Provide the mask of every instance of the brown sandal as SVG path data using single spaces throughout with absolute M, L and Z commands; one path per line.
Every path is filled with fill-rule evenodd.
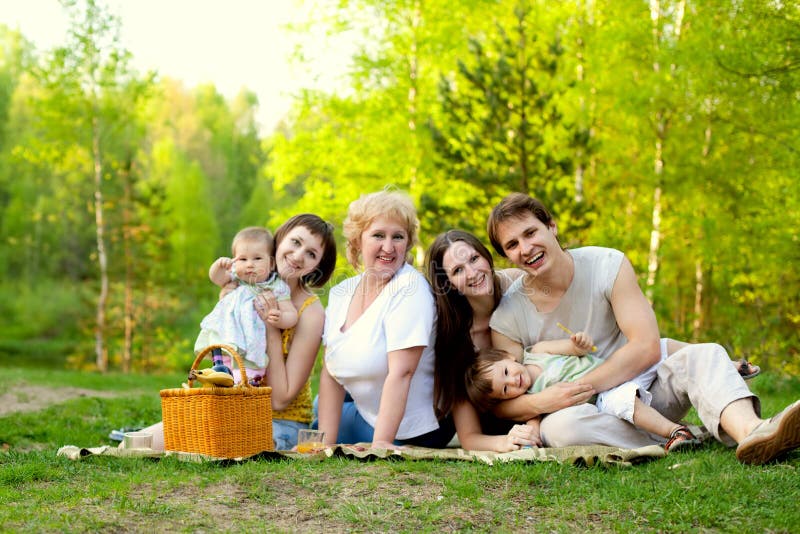
M 735 364 L 737 370 L 744 380 L 748 380 L 753 378 L 760 374 L 761 370 L 759 366 L 751 364 L 746 358 L 740 358 Z
M 664 447 L 667 452 L 672 452 L 683 449 L 690 449 L 699 446 L 701 442 L 685 425 L 677 428 L 671 433 L 667 442 Z

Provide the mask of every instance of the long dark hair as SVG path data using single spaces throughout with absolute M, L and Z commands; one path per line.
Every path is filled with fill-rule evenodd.
M 450 230 L 436 237 L 426 253 L 427 275 L 433 291 L 437 310 L 434 379 L 434 408 L 439 418 L 446 416 L 457 402 L 468 400 L 464 382 L 466 371 L 475 359 L 475 349 L 470 334 L 473 323 L 473 310 L 465 296 L 452 287 L 443 265 L 443 256 L 453 243 L 461 241 L 473 247 L 477 253 L 487 260 L 493 272 L 493 281 L 494 309 L 499 303 L 502 293 L 498 278 L 494 271 L 494 265 L 491 253 L 479 239 L 469 232 L 458 230 Z

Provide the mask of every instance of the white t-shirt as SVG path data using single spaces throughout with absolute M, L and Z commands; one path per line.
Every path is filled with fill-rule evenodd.
M 345 332 L 341 331 L 346 319 L 348 308 L 362 275 L 350 278 L 332 288 L 329 295 L 323 340 L 326 347 L 325 362 L 329 374 L 350 393 L 361 416 L 374 427 L 376 423 L 384 383 L 388 373 L 388 352 L 419 346 L 425 347 L 410 385 L 405 412 L 396 435 L 396 439 L 409 439 L 436 430 L 438 425 L 433 406 L 435 319 L 435 306 L 430 287 L 424 277 L 410 265 L 405 264 L 387 284 L 375 300 Z

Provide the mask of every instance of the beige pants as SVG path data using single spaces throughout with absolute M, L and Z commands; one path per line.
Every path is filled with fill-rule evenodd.
M 686 345 L 662 361 L 650 390 L 653 396 L 651 406 L 669 419 L 676 422 L 685 416 L 691 407 L 695 407 L 702 423 L 718 440 L 730 446 L 736 444 L 720 427 L 720 414 L 731 402 L 744 398 L 752 398 L 755 412 L 760 416 L 760 401 L 749 389 L 735 368 L 724 348 L 717 344 Z M 594 404 L 584 404 L 555 412 L 543 418 L 541 425 L 541 435 L 545 445 L 553 447 L 593 444 L 632 448 L 661 443 L 664 439 L 638 429 L 631 424 L 614 416 L 599 412 Z

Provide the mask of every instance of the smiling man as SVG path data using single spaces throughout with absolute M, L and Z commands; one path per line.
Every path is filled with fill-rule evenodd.
M 661 361 L 650 389 L 653 408 L 672 421 L 679 421 L 693 405 L 704 424 L 716 439 L 729 445 L 737 445 L 736 457 L 744 463 L 762 464 L 800 446 L 800 401 L 795 402 L 778 415 L 768 420 L 759 419 L 760 401 L 749 389 L 723 348 L 716 344 L 686 345 L 667 357 L 667 343 L 661 343 L 655 314 L 640 288 L 632 265 L 622 252 L 610 248 L 588 247 L 566 250 L 559 245 L 556 221 L 541 202 L 525 194 L 513 193 L 505 198 L 493 209 L 488 222 L 488 233 L 494 249 L 526 272 L 507 291 L 491 319 L 492 345 L 520 358 L 524 348 L 540 341 L 562 338 L 564 334 L 559 324 L 591 334 L 598 348 L 595 355 L 606 361 L 580 379 L 601 393 L 626 381 Z M 599 412 L 593 404 L 582 404 L 552 413 L 543 419 L 541 429 L 542 440 L 550 446 L 597 444 L 632 448 L 655 443 L 652 436 L 615 417 Z M 522 421 L 537 416 L 531 394 L 500 403 L 496 413 L 503 417 Z

